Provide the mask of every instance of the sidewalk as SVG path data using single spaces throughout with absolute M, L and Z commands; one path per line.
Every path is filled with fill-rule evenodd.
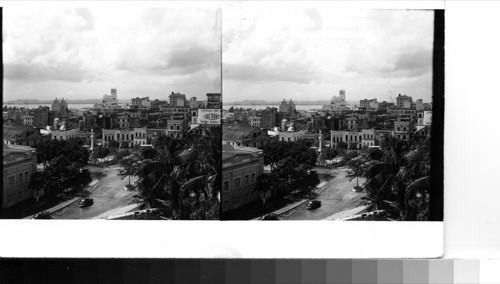
M 343 211 L 330 216 L 324 219 L 325 220 L 331 221 L 338 220 L 348 217 L 356 215 L 360 213 L 362 213 L 367 210 L 369 206 L 365 205 L 364 206 L 360 206 L 355 208 Z
M 306 199 L 302 199 L 298 201 L 291 204 L 287 205 L 284 207 L 269 214 L 274 214 L 278 216 L 292 210 L 310 200 Z M 317 185 L 315 189 L 311 190 L 317 194 L 320 194 L 327 182 L 325 180 Z M 258 220 L 263 216 L 260 216 L 260 217 L 252 219 L 253 220 Z
M 131 204 L 126 206 L 111 210 L 101 214 L 91 219 L 106 219 L 113 216 L 120 215 L 133 211 L 139 208 L 140 206 L 140 204 Z
M 73 198 L 58 204 L 55 206 L 46 210 L 41 211 L 45 211 L 50 213 L 51 214 L 60 210 L 76 202 L 82 198 L 83 197 L 75 197 Z M 98 184 L 99 180 L 94 180 L 86 186 L 84 190 L 88 191 L 90 194 L 97 184 Z M 31 219 L 37 214 L 41 212 L 38 212 L 38 213 L 28 216 L 22 219 Z

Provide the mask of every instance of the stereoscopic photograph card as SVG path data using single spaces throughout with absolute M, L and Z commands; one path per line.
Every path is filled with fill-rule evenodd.
M 11 246 L 2 247 L 2 256 L 34 257 L 329 258 L 356 258 L 439 257 L 443 251 L 444 16 L 442 7 L 342 3 L 214 2 L 82 2 L 8 3 L 2 9 L 3 93 L 3 176 L 1 221 L 4 243 L 30 243 L 20 251 Z M 70 251 L 53 248 L 77 242 Z M 41 237 L 35 242 L 27 242 L 35 234 Z

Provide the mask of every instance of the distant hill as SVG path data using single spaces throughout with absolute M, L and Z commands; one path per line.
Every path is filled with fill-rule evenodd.
M 267 105 L 278 105 L 283 101 L 276 101 L 256 100 L 242 100 L 244 101 L 226 102 L 222 103 L 227 106 L 236 106 Z M 330 100 L 326 100 L 308 101 L 293 100 L 293 102 L 297 105 L 328 105 L 332 102 Z M 347 101 L 348 106 L 349 105 L 355 105 L 359 104 L 359 101 Z M 286 100 L 287 102 L 290 100 Z
M 27 104 L 25 103 L 32 104 L 50 104 L 54 101 L 52 100 L 47 100 L 27 99 L 18 99 L 14 100 L 4 101 L 3 104 Z M 101 102 L 101 100 L 99 99 L 86 99 L 76 100 L 66 99 L 67 104 L 93 104 Z
M 223 103 L 226 105 L 278 105 L 283 101 L 276 101 L 256 100 L 242 100 L 244 101 L 239 101 Z M 321 105 L 330 104 L 330 101 L 325 100 L 311 101 L 299 101 L 293 100 L 293 102 L 297 105 Z M 290 100 L 286 100 L 287 102 Z

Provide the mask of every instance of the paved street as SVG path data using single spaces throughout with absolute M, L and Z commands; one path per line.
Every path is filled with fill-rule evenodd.
M 130 204 L 134 201 L 133 196 L 136 191 L 128 191 L 124 190 L 124 186 L 128 183 L 128 178 L 121 180 L 118 174 L 119 166 L 114 166 L 102 168 L 88 166 L 93 179 L 99 179 L 99 183 L 94 188 L 88 197 L 93 198 L 94 200 L 94 204 L 85 208 L 79 208 L 79 202 L 76 202 L 69 206 L 51 215 L 55 219 L 90 219 L 104 213 Z
M 350 183 L 349 178 L 345 177 L 347 169 L 345 168 L 333 169 L 334 170 L 317 168 L 317 170 L 321 181 L 327 181 L 327 183 L 317 198 L 322 202 L 321 207 L 313 210 L 307 210 L 306 208 L 307 202 L 288 212 L 279 216 L 280 219 L 287 220 L 322 220 L 342 211 L 354 208 L 359 206 L 360 197 L 364 194 L 351 191 L 356 184 L 356 179 L 353 179 Z M 359 182 L 361 184 L 361 178 Z

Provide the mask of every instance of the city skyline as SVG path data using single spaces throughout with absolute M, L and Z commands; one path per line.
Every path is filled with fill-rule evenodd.
M 195 9 L 189 8 L 143 8 L 132 6 L 126 6 L 116 9 L 107 7 L 93 8 L 64 8 L 52 6 L 43 9 L 43 13 L 37 7 L 15 6 L 7 8 L 4 14 L 3 32 L 4 68 L 4 101 L 19 99 L 36 98 L 40 100 L 52 100 L 56 97 L 68 99 L 99 99 L 112 88 L 119 88 L 118 99 L 127 100 L 136 97 L 146 97 L 167 98 L 171 92 L 180 92 L 189 97 L 201 97 L 208 93 L 221 91 L 220 66 L 220 9 L 212 8 Z
M 338 96 L 339 90 L 346 90 L 346 99 L 350 101 L 377 98 L 381 101 L 394 99 L 399 93 L 432 102 L 433 11 L 416 10 L 339 10 L 297 9 L 280 7 L 279 11 L 271 9 L 254 9 L 241 5 L 224 10 L 224 19 L 222 23 L 223 47 L 223 67 L 224 103 L 245 100 L 260 100 L 275 101 L 281 98 L 297 100 L 330 100 L 332 96 Z

